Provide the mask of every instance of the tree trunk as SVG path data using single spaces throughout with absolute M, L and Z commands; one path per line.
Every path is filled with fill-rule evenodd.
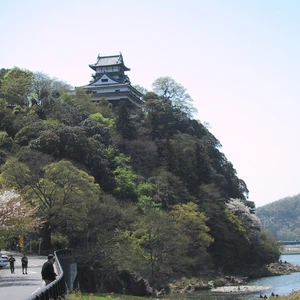
M 51 226 L 49 222 L 45 222 L 42 229 L 42 237 L 41 250 L 43 251 L 52 249 L 51 248 Z

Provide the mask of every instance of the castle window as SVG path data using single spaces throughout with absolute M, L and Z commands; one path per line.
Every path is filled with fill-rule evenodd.
M 101 78 L 101 82 L 108 82 L 108 79 L 106 78 L 102 79 Z

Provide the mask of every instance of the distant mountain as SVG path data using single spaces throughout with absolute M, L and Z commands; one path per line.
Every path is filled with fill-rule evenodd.
M 292 197 L 287 197 L 271 203 L 261 207 L 257 208 L 256 213 L 262 223 L 263 229 L 267 231 L 270 231 L 275 238 L 280 241 L 287 241 L 300 240 L 300 194 Z

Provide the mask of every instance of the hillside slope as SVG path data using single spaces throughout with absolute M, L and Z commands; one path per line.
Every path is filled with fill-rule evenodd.
M 256 213 L 260 219 L 262 223 L 263 227 L 266 231 L 270 231 L 275 238 L 280 241 L 287 241 L 300 240 L 300 194 L 293 196 L 284 198 L 261 207 L 257 208 Z

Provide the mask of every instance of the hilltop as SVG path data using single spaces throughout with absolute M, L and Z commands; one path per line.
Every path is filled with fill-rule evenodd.
M 167 289 L 171 281 L 183 277 L 210 277 L 227 274 L 244 274 L 264 264 L 278 260 L 280 254 L 275 240 L 268 233 L 261 230 L 261 225 L 254 212 L 255 204 L 247 200 L 248 190 L 245 182 L 238 177 L 233 165 L 221 151 L 221 143 L 201 122 L 192 118 L 191 99 L 186 97 L 185 89 L 169 78 L 156 81 L 156 93 L 150 91 L 144 95 L 144 107 L 130 107 L 127 102 L 121 102 L 116 106 L 104 99 L 92 104 L 90 96 L 81 89 L 72 90 L 65 84 L 43 74 L 15 68 L 0 71 L 0 182 L 2 190 L 0 196 L 1 246 L 10 249 L 18 247 L 25 251 L 47 252 L 59 248 L 74 248 L 77 258 L 82 290 L 91 292 L 100 291 L 128 293 L 145 293 L 145 285 L 139 290 L 131 284 L 143 277 L 154 290 Z M 181 93 L 173 94 L 177 87 Z

